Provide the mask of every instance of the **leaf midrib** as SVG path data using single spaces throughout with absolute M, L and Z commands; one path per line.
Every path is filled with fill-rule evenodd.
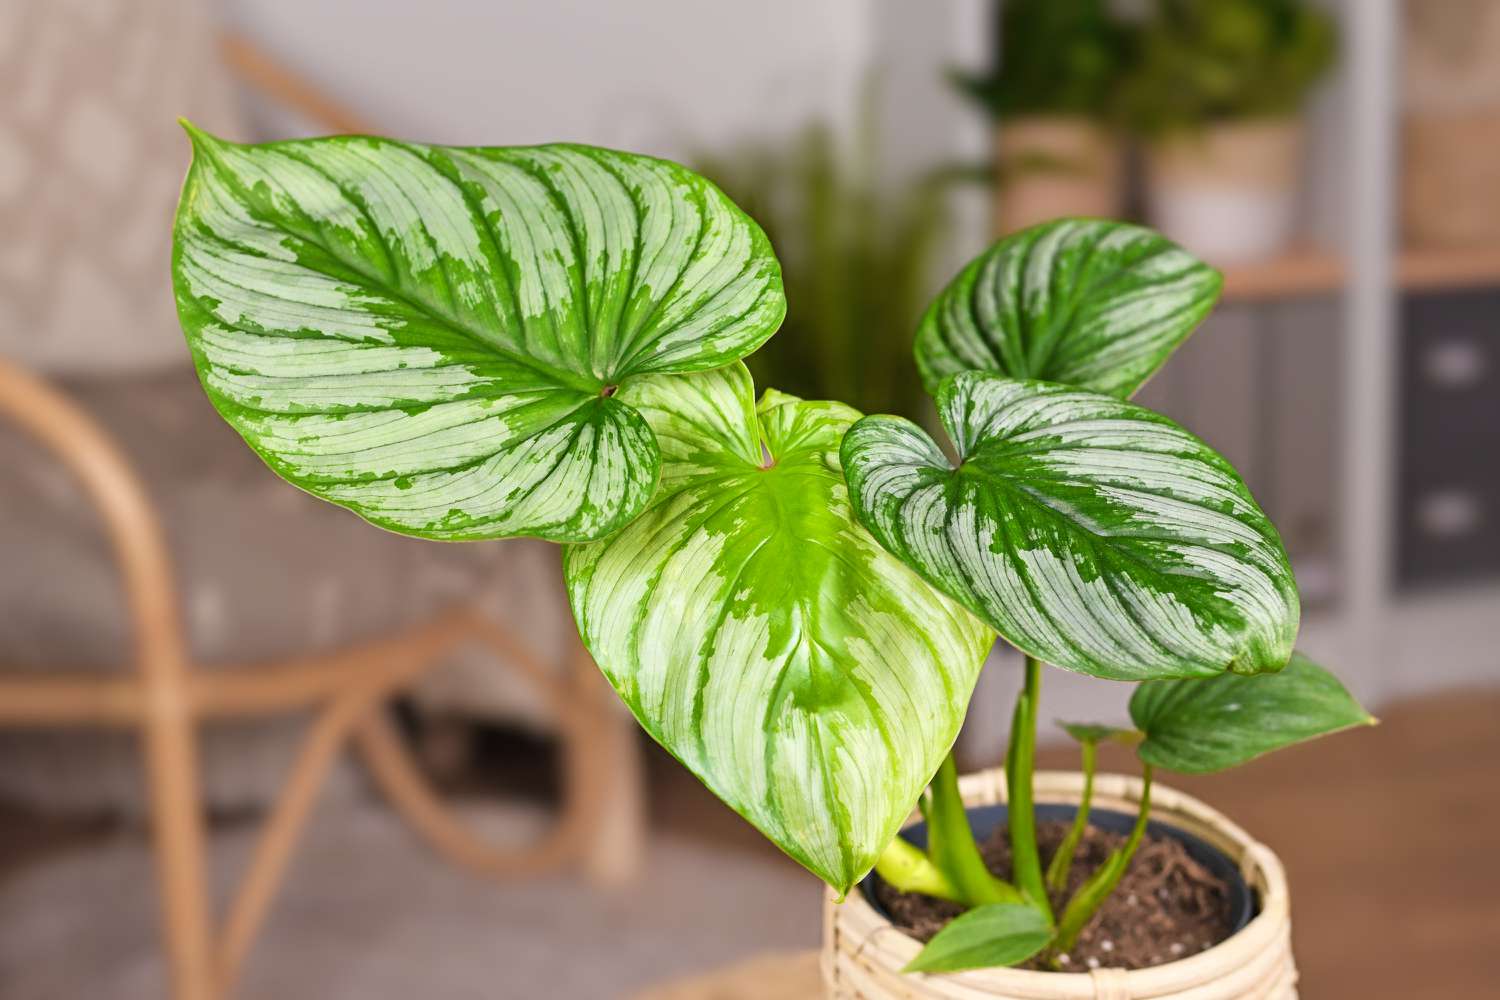
M 1071 330 L 1084 303 L 1100 297 L 1105 289 L 1119 281 L 1141 264 L 1172 250 L 1171 244 L 1162 241 L 1131 261 L 1115 265 L 1101 275 L 1090 277 L 1087 272 L 1098 252 L 1101 239 L 1095 234 L 1083 258 L 1078 262 L 1074 271 L 1071 293 L 1066 296 L 1063 313 L 1056 323 L 1050 324 L 1036 342 L 1043 353 L 1029 378 L 1050 379 L 1057 376 L 1051 369 L 1059 347 L 1064 341 L 1066 332 Z M 1034 243 L 1027 248 L 1026 263 L 1036 247 Z
M 1042 511 L 1048 516 L 1070 527 L 1073 532 L 1086 538 L 1094 545 L 1107 549 L 1122 559 L 1137 566 L 1154 577 L 1179 577 L 1208 581 L 1214 580 L 1209 574 L 1163 569 L 1145 560 L 1134 552 L 1118 543 L 1117 539 L 1135 537 L 1111 535 L 1092 530 L 1046 501 L 1045 496 L 1027 489 L 1025 485 L 970 460 L 965 460 L 956 470 L 939 470 L 955 481 L 964 476 L 979 478 L 1023 499 L 1028 507 Z M 1213 550 L 1213 546 L 1197 542 L 1181 542 L 1180 544 Z
M 398 287 L 387 287 L 358 259 L 351 259 L 322 237 L 316 223 L 309 219 L 313 235 L 306 236 L 267 219 L 266 213 L 253 194 L 247 191 L 236 176 L 210 151 L 216 173 L 223 182 L 233 188 L 258 220 L 275 230 L 312 246 L 347 269 L 367 291 L 388 299 L 424 315 L 474 344 L 479 349 L 492 352 L 553 381 L 559 389 L 595 392 L 603 388 L 606 382 L 551 366 L 532 357 L 487 340 L 458 318 L 448 314 L 435 303 L 417 297 Z M 339 180 L 320 170 L 350 203 L 359 207 L 383 252 L 392 262 L 393 273 L 397 270 L 384 234 Z M 261 259 L 270 259 L 252 247 L 233 243 L 203 226 L 199 230 L 206 238 L 227 244 Z M 336 281 L 349 281 L 349 275 L 335 273 L 299 258 L 297 265 Z M 471 211 L 480 211 L 462 185 L 445 176 L 445 181 L 455 186 Z M 448 279 L 443 267 L 443 254 L 434 247 L 434 254 L 446 285 Z M 493 242 L 493 235 L 487 232 L 485 237 Z M 492 282 L 495 275 L 486 274 Z

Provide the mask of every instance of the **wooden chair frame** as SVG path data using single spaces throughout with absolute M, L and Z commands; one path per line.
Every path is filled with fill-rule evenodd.
M 203 671 L 192 663 L 180 615 L 172 565 L 152 503 L 122 454 L 95 421 L 62 394 L 0 357 L 0 416 L 7 416 L 47 448 L 77 477 L 103 521 L 123 582 L 133 634 L 133 672 L 0 671 L 0 727 L 124 727 L 142 735 L 169 979 L 176 1000 L 227 998 L 271 904 L 316 798 L 339 752 L 352 744 L 394 808 L 440 856 L 489 877 L 542 873 L 577 860 L 600 882 L 620 882 L 634 874 L 640 850 L 639 764 L 629 720 L 609 703 L 607 688 L 580 644 L 563 669 L 555 669 L 507 630 L 467 608 L 457 608 L 398 635 L 326 653 Z M 466 643 L 488 648 L 513 665 L 544 698 L 559 726 L 563 753 L 563 809 L 551 832 L 528 849 L 501 851 L 481 840 L 448 810 L 421 773 L 386 715 L 386 703 Z M 315 716 L 221 925 L 216 925 L 211 910 L 196 734 L 199 725 L 228 718 L 252 718 L 312 710 Z M 358 120 L 241 39 L 225 39 L 224 60 L 247 81 L 338 131 L 367 131 Z

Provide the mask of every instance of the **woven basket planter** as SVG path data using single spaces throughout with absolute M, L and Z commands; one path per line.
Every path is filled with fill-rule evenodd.
M 853 890 L 841 905 L 830 892 L 826 900 L 822 971 L 828 998 L 844 1000 L 1126 1000 L 1295 1000 L 1297 975 L 1291 950 L 1288 888 L 1282 867 L 1275 855 L 1218 812 L 1190 796 L 1158 784 L 1152 789 L 1152 818 L 1195 835 L 1235 859 L 1260 902 L 1252 922 L 1223 943 L 1185 959 L 1143 970 L 1098 969 L 1088 973 L 1053 973 L 996 968 L 951 974 L 904 974 L 900 971 L 922 948 L 871 907 L 860 892 Z M 1092 806 L 1128 812 L 1136 811 L 1141 790 L 1140 779 L 1119 775 L 1097 775 Z M 1081 795 L 1082 774 L 1061 772 L 1037 772 L 1034 796 L 1039 803 L 1075 804 Z M 1006 798 L 1004 772 L 997 769 L 963 777 L 959 786 L 967 806 L 1002 804 Z

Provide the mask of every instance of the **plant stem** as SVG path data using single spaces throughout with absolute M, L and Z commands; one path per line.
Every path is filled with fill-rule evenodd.
M 886 882 L 902 892 L 914 892 L 959 903 L 965 902 L 962 895 L 943 872 L 932 862 L 925 852 L 899 835 L 884 849 L 874 868 Z
M 1016 704 L 1007 759 L 1008 824 L 1015 883 L 1027 899 L 1044 914 L 1050 923 L 1053 918 L 1044 880 L 1036 838 L 1033 782 L 1037 710 L 1041 665 L 1034 657 L 1026 656 L 1025 682 Z
M 1051 859 L 1046 876 L 1048 889 L 1055 892 L 1065 889 L 1074 856 L 1088 823 L 1097 756 L 1097 744 L 1089 739 L 1080 743 L 1084 781 L 1081 798 L 1075 819 L 1064 840 Z
M 941 765 L 931 785 L 931 799 L 927 810 L 929 841 L 928 856 L 959 893 L 962 902 L 972 906 L 998 902 L 1019 903 L 1024 899 L 1014 886 L 992 875 L 985 864 L 975 841 L 958 788 L 956 765 L 951 751 Z
M 1143 790 L 1136 822 L 1125 845 L 1113 852 L 1099 869 L 1095 871 L 1069 902 L 1060 923 L 1053 948 L 1054 952 L 1067 952 L 1075 945 L 1078 935 L 1103 902 L 1119 883 L 1143 837 L 1148 822 L 1153 772 L 1150 765 L 1145 763 L 1143 773 Z

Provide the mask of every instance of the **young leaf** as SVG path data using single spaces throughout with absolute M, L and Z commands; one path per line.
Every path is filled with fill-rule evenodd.
M 806 402 L 768 390 L 757 408 L 748 371 L 739 364 L 709 374 L 641 380 L 621 389 L 621 398 L 649 419 L 663 450 L 662 485 L 646 513 L 610 539 L 565 550 L 565 576 L 580 634 L 610 681 L 645 729 L 718 795 L 793 857 L 842 892 L 864 875 L 895 834 L 950 747 L 994 634 L 885 551 L 852 518 L 837 453 L 838 441 L 857 413 L 839 403 Z
M 1002 239 L 967 266 L 928 308 L 916 337 L 916 359 L 925 385 L 934 394 L 944 377 L 964 370 L 985 370 L 1004 375 L 1063 383 L 1123 398 L 1130 397 L 1195 329 L 1216 302 L 1223 281 L 1220 274 L 1150 229 L 1102 220 L 1065 219 L 1036 226 Z
M 1051 859 L 1046 872 L 1046 884 L 1050 892 L 1059 892 L 1066 888 L 1073 859 L 1088 824 L 1091 808 L 1093 788 L 1097 762 L 1097 741 L 1112 732 L 1123 732 L 1106 726 L 1062 725 L 1080 743 L 1081 765 L 1084 781 L 1077 810 L 1067 833 Z
M 1356 726 L 1376 722 L 1352 697 L 1334 675 L 1298 653 L 1279 674 L 1259 677 L 1223 676 L 1200 680 L 1150 682 L 1139 686 L 1130 701 L 1131 718 L 1147 737 L 1137 750 L 1141 758 L 1152 765 L 1184 773 L 1208 773 L 1235 767 L 1272 750 Z
M 1101 677 L 1135 680 L 1280 670 L 1291 654 L 1300 612 L 1294 580 L 1278 535 L 1234 470 L 1205 444 L 1169 420 L 1141 407 L 1095 393 L 967 371 L 949 378 L 938 393 L 939 412 L 962 460 L 956 469 L 920 427 L 893 416 L 866 417 L 853 426 L 841 445 L 855 512 L 881 542 L 943 591 L 961 601 L 1021 650 L 1050 664 Z
M 1059 720 L 1057 724 L 1072 738 L 1080 743 L 1097 743 L 1109 741 L 1132 745 L 1138 739 L 1139 733 L 1132 728 L 1111 726 L 1106 724 L 1074 723 Z
M 1017 903 L 996 903 L 976 907 L 958 916 L 935 935 L 903 971 L 937 973 L 1017 964 L 1040 952 L 1051 940 L 1052 930 L 1043 914 L 1033 906 Z
M 776 330 L 785 309 L 778 264 L 762 231 L 710 183 L 680 166 L 647 157 L 576 145 L 511 148 L 443 148 L 365 137 L 341 137 L 242 147 L 189 128 L 195 152 L 176 218 L 173 270 L 179 313 L 201 380 L 216 408 L 276 472 L 297 485 L 392 530 L 444 540 L 529 535 L 560 541 L 592 540 L 616 530 L 645 508 L 658 477 L 658 443 L 643 418 L 615 392 L 637 378 L 717 368 L 751 353 Z
M 1153 775 L 1151 766 L 1148 762 L 1144 767 L 1141 796 L 1135 821 L 1126 843 L 1109 854 L 1102 865 L 1092 872 L 1068 902 L 1056 930 L 1056 947 L 1059 952 L 1067 952 L 1073 948 L 1081 931 L 1116 887 L 1126 871 L 1144 836 L 1149 821 Z

